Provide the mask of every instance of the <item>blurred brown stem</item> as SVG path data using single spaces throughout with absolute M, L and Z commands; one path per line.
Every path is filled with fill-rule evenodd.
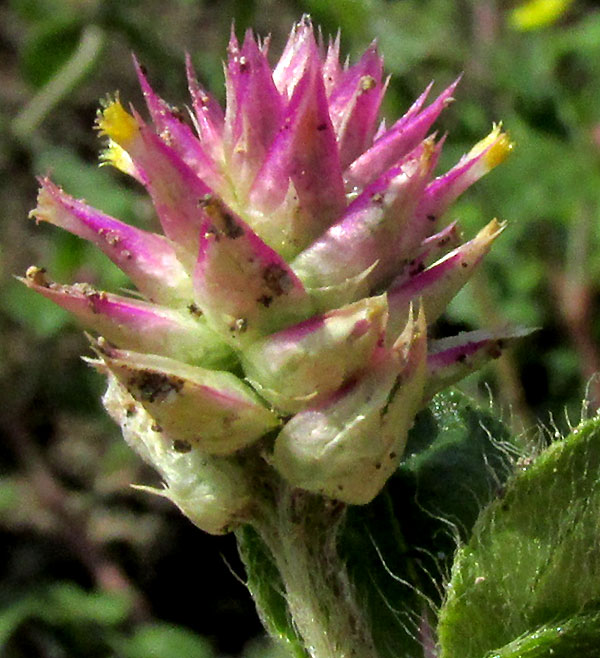
M 512 424 L 515 431 L 520 432 L 535 425 L 535 420 L 527 403 L 524 390 L 521 382 L 517 365 L 510 350 L 503 353 L 501 357 L 494 362 L 494 367 L 499 383 L 499 394 L 502 402 L 509 408 L 514 419 Z M 506 325 L 506 320 L 498 312 L 497 305 L 490 292 L 489 276 L 482 268 L 472 279 L 472 293 L 477 305 L 482 322 L 485 326 L 498 327 Z
M 590 410 L 594 412 L 600 408 L 600 353 L 593 335 L 593 291 L 588 279 L 588 272 L 590 236 L 594 215 L 591 208 L 582 208 L 580 215 L 571 222 L 567 250 L 567 258 L 564 271 L 551 271 L 548 276 L 556 300 L 561 320 L 568 333 L 579 360 L 581 376 L 589 383 L 587 393 Z
M 500 18 L 496 0 L 478 0 L 471 4 L 472 17 L 471 30 L 472 47 L 471 51 L 472 55 L 469 61 L 469 75 L 481 84 L 486 82 L 489 71 L 489 55 L 493 50 L 492 46 L 498 37 L 500 26 Z
M 568 332 L 572 344 L 577 353 L 580 364 L 580 369 L 582 376 L 589 384 L 587 392 L 590 411 L 595 412 L 600 406 L 600 381 L 598 377 L 600 370 L 600 357 L 597 346 L 592 336 L 591 291 L 589 285 L 569 278 L 566 272 L 552 274 L 550 278 L 563 324 Z

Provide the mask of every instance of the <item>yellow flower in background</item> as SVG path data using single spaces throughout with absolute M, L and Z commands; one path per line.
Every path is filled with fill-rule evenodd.
M 510 13 L 509 20 L 509 24 L 514 28 L 521 31 L 526 31 L 538 29 L 554 24 L 568 9 L 574 0 L 529 0 L 516 8 Z

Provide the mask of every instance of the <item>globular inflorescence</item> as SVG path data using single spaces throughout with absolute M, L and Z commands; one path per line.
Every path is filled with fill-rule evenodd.
M 94 365 L 109 377 L 105 403 L 131 445 L 162 474 L 167 495 L 200 527 L 218 534 L 249 518 L 253 489 L 242 458 L 250 449 L 292 486 L 356 505 L 371 501 L 397 466 L 414 416 L 433 394 L 496 356 L 518 332 L 496 333 L 473 332 L 437 341 L 428 340 L 427 330 L 471 275 L 504 227 L 494 219 L 469 241 L 463 241 L 456 223 L 444 220 L 448 207 L 462 192 L 506 157 L 513 145 L 498 125 L 448 172 L 434 176 L 443 141 L 430 133 L 433 123 L 453 99 L 456 82 L 427 105 L 431 85 L 389 129 L 377 118 L 386 88 L 381 57 L 373 44 L 355 64 L 340 64 L 339 37 L 325 45 L 306 17 L 295 25 L 278 63 L 271 69 L 267 55 L 269 43 L 247 32 L 241 45 L 232 35 L 226 65 L 226 110 L 199 84 L 188 59 L 187 69 L 192 105 L 189 115 L 168 105 L 152 90 L 145 69 L 135 61 L 150 121 L 113 98 L 100 109 L 96 125 L 108 142 L 102 159 L 136 179 L 149 193 L 164 234 L 146 232 L 95 210 L 43 177 L 34 218 L 57 225 L 95 244 L 123 270 L 138 290 L 135 297 L 98 291 L 88 284 L 63 285 L 52 282 L 41 268 L 30 267 L 24 280 L 28 286 L 73 313 L 89 329 L 96 332 Z

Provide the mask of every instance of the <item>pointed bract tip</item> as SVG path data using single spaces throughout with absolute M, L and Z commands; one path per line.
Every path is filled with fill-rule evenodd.
M 312 18 L 309 13 L 304 13 L 298 22 L 294 24 L 293 29 L 294 30 L 301 28 L 307 28 L 311 30 L 313 29 Z
M 481 241 L 492 241 L 502 233 L 505 229 L 507 225 L 507 221 L 500 221 L 496 218 L 494 218 L 485 226 L 480 230 L 475 239 Z
M 140 76 L 146 77 L 147 73 L 146 67 L 142 64 L 140 62 L 136 54 L 132 50 L 131 56 L 137 75 Z
M 192 57 L 189 51 L 186 51 L 185 56 L 185 67 L 188 84 L 189 89 L 193 97 L 193 90 L 200 91 L 197 76 Z
M 413 302 L 410 303 L 407 322 L 401 333 L 392 345 L 393 352 L 399 356 L 404 362 L 408 358 L 410 351 L 412 345 L 422 337 L 426 335 L 427 329 L 427 325 L 423 301 L 419 299 L 417 313 L 415 318 L 414 306 Z
M 454 89 L 460 84 L 464 75 L 464 71 L 460 73 L 452 84 L 451 86 L 453 90 Z
M 59 191 L 59 188 L 47 177 L 38 177 L 38 182 L 40 186 L 38 192 L 36 207 L 31 210 L 28 214 L 28 219 L 34 219 L 38 225 L 42 221 L 48 221 L 49 209 L 52 205 L 52 197 L 56 195 Z
M 92 350 L 101 361 L 104 362 L 106 358 L 113 358 L 118 351 L 114 345 L 102 336 L 96 337 L 84 330 L 84 334 L 89 343 Z
M 239 42 L 237 38 L 235 20 L 232 20 L 230 31 L 230 35 L 228 44 L 227 51 L 229 55 L 233 55 L 239 48 Z

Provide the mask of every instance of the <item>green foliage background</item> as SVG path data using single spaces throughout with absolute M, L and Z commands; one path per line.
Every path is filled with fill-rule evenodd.
M 488 132 L 492 122 L 502 120 L 518 145 L 513 156 L 466 195 L 451 211 L 469 236 L 495 215 L 510 222 L 476 279 L 455 301 L 437 332 L 514 323 L 543 328 L 520 347 L 462 386 L 467 392 L 486 401 L 491 393 L 516 428 L 532 429 L 537 419 L 562 431 L 579 418 L 584 395 L 593 410 L 600 406 L 600 385 L 592 376 L 599 370 L 600 178 L 600 11 L 594 2 L 575 0 L 555 23 L 524 31 L 511 26 L 515 1 L 485 0 L 10 0 L 0 5 L 0 200 L 2 211 L 0 247 L 0 557 L 0 651 L 10 658 L 30 656 L 213 656 L 217 655 L 276 656 L 275 650 L 250 639 L 261 631 L 245 588 L 232 577 L 222 556 L 241 574 L 232 538 L 206 538 L 166 505 L 129 489 L 129 483 L 155 481 L 124 444 L 99 407 L 103 381 L 81 364 L 79 357 L 87 348 L 81 332 L 61 310 L 29 292 L 12 278 L 31 264 L 45 265 L 57 281 L 86 281 L 114 290 L 127 282 L 102 255 L 67 233 L 26 220 L 36 200 L 35 176 L 50 172 L 69 192 L 114 215 L 148 228 L 154 220 L 147 199 L 117 172 L 97 166 L 98 140 L 91 129 L 100 97 L 119 90 L 122 100 L 142 105 L 129 56 L 133 50 L 145 64 L 158 91 L 175 104 L 186 104 L 183 53 L 189 50 L 205 85 L 222 96 L 222 62 L 232 19 L 239 34 L 250 25 L 260 34 L 272 33 L 272 53 L 278 53 L 293 21 L 308 11 L 327 34 L 342 28 L 342 50 L 355 56 L 376 37 L 392 79 L 384 110 L 390 120 L 402 113 L 432 78 L 438 92 L 464 70 L 456 102 L 445 114 L 438 128 L 449 133 L 441 170 Z

